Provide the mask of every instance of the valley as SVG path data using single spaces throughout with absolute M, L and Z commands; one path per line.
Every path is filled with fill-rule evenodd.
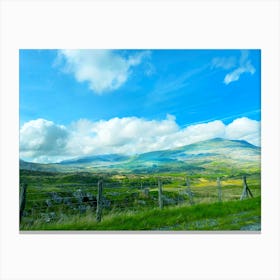
M 169 231 L 184 230 L 260 230 L 261 190 L 260 163 L 260 149 L 244 141 L 213 139 L 170 150 L 156 151 L 131 156 L 111 154 L 87 157 L 62 161 L 58 163 L 46 164 L 30 163 L 20 160 L 20 185 L 27 185 L 25 207 L 20 225 L 20 230 L 165 230 Z M 243 176 L 246 176 L 247 182 L 253 196 L 240 201 L 244 186 Z M 97 213 L 101 208 L 101 220 L 97 222 Z M 102 183 L 102 196 L 98 191 Z

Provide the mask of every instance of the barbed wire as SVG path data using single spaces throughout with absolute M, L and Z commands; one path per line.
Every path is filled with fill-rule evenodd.
M 47 211 L 46 210 L 52 211 L 53 208 L 61 208 L 59 209 L 64 210 L 63 208 L 67 208 L 66 210 L 80 210 L 76 208 L 75 209 L 71 208 L 71 207 L 76 205 L 81 206 L 93 208 L 96 208 L 96 205 L 93 206 L 87 203 L 87 204 L 76 203 L 72 203 L 70 204 L 58 204 L 42 206 L 33 206 L 27 207 L 26 212 L 29 212 L 33 210 L 34 209 Z M 103 206 L 103 209 L 106 210 L 110 210 L 113 208 L 123 208 L 124 206 L 127 208 L 136 208 L 138 209 L 142 207 L 149 206 L 157 206 L 157 203 L 147 203 L 143 204 L 139 203 L 120 203 L 116 204 L 111 204 L 107 206 Z
M 105 213 L 117 211 L 142 211 L 144 207 L 156 208 L 160 207 L 158 191 L 158 180 L 160 180 L 162 191 L 161 197 L 163 206 L 179 205 L 184 203 L 193 204 L 199 203 L 208 198 L 218 198 L 217 185 L 211 185 L 215 180 L 209 181 L 209 186 L 214 190 L 200 193 L 199 188 L 196 188 L 196 183 L 191 181 L 191 187 L 186 181 L 186 177 L 157 177 L 152 180 L 140 180 L 132 179 L 131 182 L 127 178 L 119 182 L 103 182 L 103 193 L 100 205 Z M 27 190 L 26 195 L 27 199 L 25 212 L 25 217 L 36 216 L 37 218 L 44 214 L 49 215 L 54 212 L 58 215 L 77 213 L 81 214 L 90 211 L 95 212 L 97 208 L 98 183 L 70 184 L 67 183 L 54 185 L 50 184 L 44 185 L 44 188 L 40 188 L 41 182 L 37 186 L 31 185 Z M 226 188 L 223 188 L 223 199 L 225 199 L 226 193 Z M 193 181 L 202 179 L 195 177 Z M 45 189 L 49 187 L 53 188 L 51 190 Z M 236 197 L 239 195 L 231 195 L 231 197 Z

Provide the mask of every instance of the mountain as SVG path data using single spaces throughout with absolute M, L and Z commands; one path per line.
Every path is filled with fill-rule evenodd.
M 129 159 L 129 156 L 122 155 L 116 154 L 107 154 L 103 155 L 97 155 L 84 157 L 76 159 L 66 160 L 60 162 L 60 164 L 66 165 L 71 164 L 76 164 L 95 163 L 115 163 L 121 161 L 123 161 Z
M 223 171 L 232 173 L 240 171 L 244 172 L 248 170 L 260 170 L 260 159 L 261 149 L 245 141 L 231 140 L 217 139 L 206 140 L 174 149 L 150 152 L 138 155 L 129 161 L 119 166 L 137 173 L 138 172 L 180 172 L 184 171 L 193 172 L 223 172 Z
M 213 173 L 227 173 L 235 174 L 239 172 L 259 172 L 260 168 L 260 159 L 261 149 L 245 141 L 233 140 L 228 140 L 218 138 L 207 140 L 173 149 L 150 152 L 132 156 L 119 155 L 115 154 L 103 155 L 98 155 L 64 161 L 54 164 L 41 164 L 29 163 L 21 161 L 20 168 L 25 169 L 43 171 L 59 171 L 63 172 L 76 171 L 107 172 L 142 173 L 169 172 Z

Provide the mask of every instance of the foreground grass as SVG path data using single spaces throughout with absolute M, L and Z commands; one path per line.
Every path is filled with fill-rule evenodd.
M 190 206 L 185 204 L 177 206 L 167 207 L 163 209 L 150 209 L 138 212 L 128 211 L 120 213 L 115 213 L 105 216 L 101 223 L 95 222 L 95 213 L 88 213 L 85 215 L 75 215 L 63 218 L 56 222 L 44 223 L 36 221 L 31 225 L 23 222 L 20 230 L 111 230 L 199 230 L 259 230 L 261 217 L 261 199 L 258 197 L 241 201 L 230 201 L 219 203 L 203 203 L 198 205 Z

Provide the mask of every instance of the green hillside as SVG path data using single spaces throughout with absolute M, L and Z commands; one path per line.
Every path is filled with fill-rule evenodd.
M 116 155 L 101 155 L 64 161 L 60 163 L 52 164 L 43 164 L 29 163 L 22 161 L 20 163 L 20 168 L 30 170 L 61 172 L 86 171 L 99 173 L 102 172 L 135 173 L 152 173 L 175 172 L 183 172 L 213 174 L 218 172 L 219 175 L 228 174 L 234 175 L 244 173 L 258 173 L 260 170 L 260 156 L 261 152 L 260 148 L 252 145 L 244 141 L 230 140 L 221 139 L 217 138 L 192 144 L 174 149 L 150 152 L 132 156 Z

